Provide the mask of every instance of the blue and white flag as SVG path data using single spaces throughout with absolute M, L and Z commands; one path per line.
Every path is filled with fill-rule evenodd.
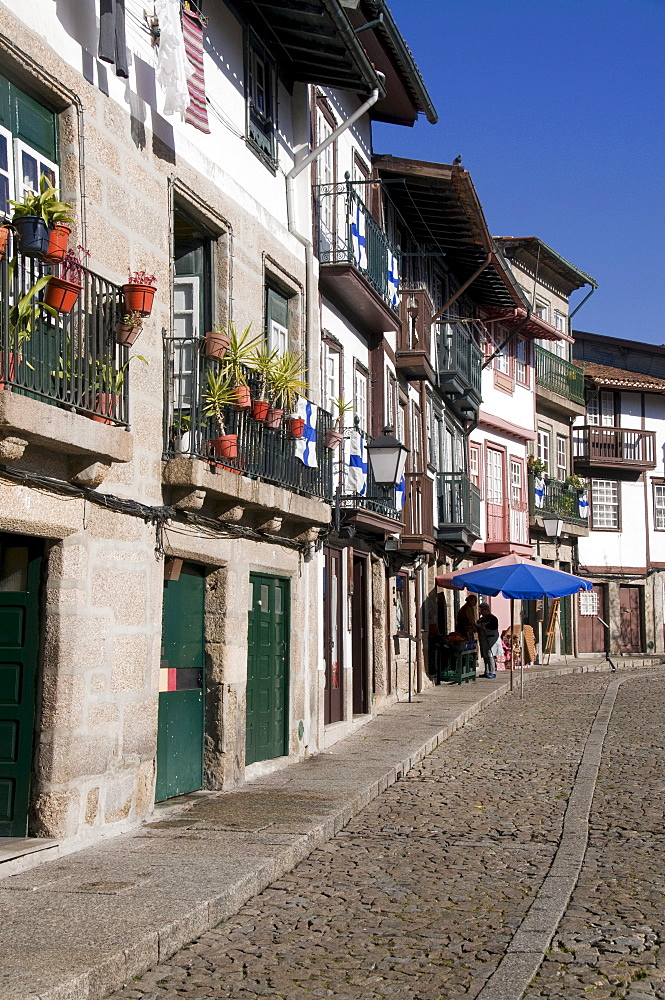
M 359 430 L 355 429 L 350 432 L 349 439 L 349 456 L 346 487 L 348 493 L 364 496 L 366 492 L 367 482 L 367 455 L 365 445 L 365 438 Z
M 317 432 L 316 428 L 318 411 L 318 407 L 303 397 L 298 397 L 298 403 L 296 409 L 297 416 L 305 421 L 304 425 L 303 436 L 296 440 L 295 454 L 307 467 L 314 468 L 318 466 L 316 454 Z
M 541 477 L 536 477 L 534 480 L 534 485 L 535 505 L 536 509 L 541 509 L 544 507 L 545 491 L 545 480 Z
M 366 234 L 365 217 L 363 207 L 359 200 L 355 199 L 352 203 L 351 230 L 351 239 L 354 259 L 357 266 L 361 269 L 366 270 L 368 261 L 367 256 Z
M 399 483 L 395 488 L 395 505 L 397 510 L 400 511 L 404 508 L 406 488 L 405 480 L 405 476 L 403 475 Z
M 399 267 L 397 258 L 389 249 L 388 254 L 387 279 L 388 291 L 388 298 L 391 306 L 395 309 L 398 307 L 400 298 L 399 289 Z
M 579 516 L 583 518 L 588 518 L 589 512 L 589 508 L 588 493 L 585 489 L 580 495 L 578 501 Z

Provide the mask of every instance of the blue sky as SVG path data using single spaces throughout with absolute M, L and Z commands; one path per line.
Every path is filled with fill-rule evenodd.
M 470 172 L 493 235 L 538 236 L 597 281 L 600 287 L 573 320 L 578 329 L 660 344 L 665 340 L 665 0 L 389 0 L 392 13 L 415 57 L 440 116 L 435 127 L 422 118 L 413 129 L 377 124 L 374 133 L 374 151 L 450 163 L 457 154 Z M 573 304 L 585 293 L 575 293 Z

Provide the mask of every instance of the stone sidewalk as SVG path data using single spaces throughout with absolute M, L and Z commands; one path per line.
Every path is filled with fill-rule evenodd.
M 500 673 L 496 680 L 481 680 L 458 687 L 445 685 L 398 704 L 326 752 L 257 780 L 241 790 L 228 793 L 198 793 L 157 809 L 153 821 L 138 830 L 0 880 L 0 904 L 4 917 L 0 934 L 0 1000 L 96 1000 L 176 952 L 182 946 L 237 911 L 240 906 L 341 830 L 359 811 L 465 723 L 509 690 L 509 675 Z M 569 665 L 525 670 L 526 686 L 539 676 L 609 669 L 603 661 L 573 661 Z M 642 666 L 642 660 L 618 666 Z

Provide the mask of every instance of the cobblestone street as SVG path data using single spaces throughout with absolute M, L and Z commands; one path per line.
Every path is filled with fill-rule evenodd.
M 113 996 L 118 1000 L 149 1000 L 153 997 L 310 998 L 425 1000 L 477 996 L 497 966 L 542 883 L 557 847 L 567 802 L 589 731 L 608 684 L 608 674 L 543 679 L 529 685 L 523 703 L 516 694 L 506 697 L 473 720 L 368 807 L 332 841 L 248 903 L 236 915 Z M 657 676 L 627 681 L 620 687 L 610 724 L 592 810 L 589 847 L 579 883 L 538 976 L 524 995 L 529 999 L 586 997 L 665 998 L 664 909 L 663 757 L 662 721 L 665 716 L 665 682 Z

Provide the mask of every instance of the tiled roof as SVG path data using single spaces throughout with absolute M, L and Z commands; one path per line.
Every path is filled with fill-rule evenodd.
M 660 392 L 665 392 L 665 380 L 655 377 L 632 371 L 617 368 L 588 361 L 578 361 L 584 368 L 585 375 L 593 380 L 596 384 L 619 388 L 632 388 Z

